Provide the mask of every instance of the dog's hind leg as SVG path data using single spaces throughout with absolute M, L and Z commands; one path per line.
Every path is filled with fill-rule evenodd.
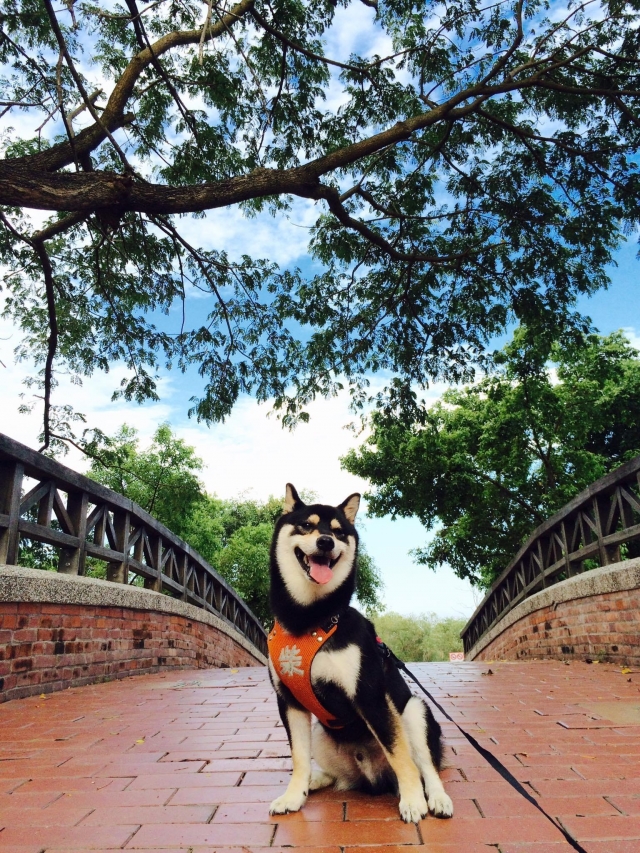
M 312 768 L 310 790 L 318 790 L 333 784 L 336 780 L 338 774 L 336 770 L 336 747 L 333 741 L 326 733 L 320 724 L 316 722 L 312 730 L 312 757 L 318 764 L 320 768 Z
M 279 710 L 288 735 L 291 749 L 293 768 L 291 779 L 285 792 L 270 804 L 270 814 L 281 814 L 298 811 L 304 804 L 308 795 L 311 775 L 311 716 L 309 712 L 287 705 L 278 697 Z
M 421 774 L 424 781 L 429 809 L 433 814 L 439 817 L 451 817 L 453 813 L 453 803 L 445 791 L 432 757 L 428 742 L 429 715 L 427 707 L 420 699 L 414 696 L 408 701 L 402 714 L 402 722 L 410 744 L 413 758 Z M 433 724 L 437 726 L 434 719 Z
M 403 821 L 416 823 L 427 814 L 428 808 L 420 773 L 412 757 L 412 751 L 401 717 L 388 695 L 385 703 L 373 703 L 365 709 L 361 707 L 360 712 L 365 722 L 380 744 L 389 763 L 396 776 L 400 795 L 399 810 Z
M 312 769 L 309 791 L 316 791 L 330 786 L 334 784 L 336 780 L 334 777 L 327 773 L 323 769 L 317 768 Z
M 348 744 L 338 744 L 319 722 L 314 725 L 312 735 L 312 756 L 319 768 L 312 771 L 310 789 L 315 790 L 335 784 L 336 790 L 347 790 L 357 787 L 362 777 L 362 772 L 355 758 L 356 746 Z

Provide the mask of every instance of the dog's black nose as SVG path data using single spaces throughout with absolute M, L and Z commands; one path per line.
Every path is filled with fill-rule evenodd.
M 334 541 L 332 537 L 327 535 L 324 535 L 317 538 L 316 543 L 317 548 L 322 551 L 329 551 L 333 550 L 334 546 Z

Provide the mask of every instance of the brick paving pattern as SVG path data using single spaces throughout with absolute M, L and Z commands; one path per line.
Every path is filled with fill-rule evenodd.
M 368 853 L 408 853 L 407 847 L 420 847 L 427 853 L 563 853 L 573 850 L 556 827 L 510 786 L 450 723 L 441 719 L 446 739 L 445 784 L 455 804 L 453 820 L 425 819 L 418 826 L 401 823 L 393 796 L 370 797 L 354 792 L 316 791 L 299 814 L 269 817 L 268 804 L 287 783 L 290 766 L 289 750 L 264 667 L 158 673 L 9 702 L 0 706 L 0 853 L 137 850 L 147 853 L 252 853 L 266 847 L 278 853 L 301 847 L 304 853 L 352 853 L 365 846 Z M 503 762 L 533 796 L 590 853 L 639 853 L 640 844 L 640 673 L 605 664 L 547 662 L 510 663 L 416 664 L 411 668 L 455 720 Z

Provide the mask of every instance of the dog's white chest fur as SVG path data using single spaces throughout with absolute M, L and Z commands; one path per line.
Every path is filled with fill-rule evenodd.
M 361 651 L 357 645 L 352 644 L 338 651 L 322 650 L 315 655 L 311 669 L 311 680 L 313 685 L 319 681 L 323 681 L 335 684 L 342 689 L 351 699 L 355 697 L 361 666 Z

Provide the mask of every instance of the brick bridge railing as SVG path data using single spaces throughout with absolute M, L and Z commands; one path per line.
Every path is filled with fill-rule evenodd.
M 0 433 L 0 564 L 17 564 L 21 537 L 54 546 L 58 554 L 58 572 L 77 576 L 84 576 L 87 556 L 106 562 L 107 580 L 117 584 L 132 585 L 137 577 L 142 579 L 146 589 L 164 593 L 203 610 L 226 622 L 262 654 L 266 654 L 266 633 L 260 622 L 239 596 L 211 566 L 191 547 L 130 500 L 5 436 Z
M 530 597 L 561 581 L 571 578 L 593 567 L 593 561 L 602 568 L 621 561 L 621 546 L 627 543 L 640 542 L 640 455 L 597 481 L 577 496 L 561 510 L 537 528 L 493 585 L 461 633 L 466 654 L 475 648 L 486 634 L 520 604 Z

